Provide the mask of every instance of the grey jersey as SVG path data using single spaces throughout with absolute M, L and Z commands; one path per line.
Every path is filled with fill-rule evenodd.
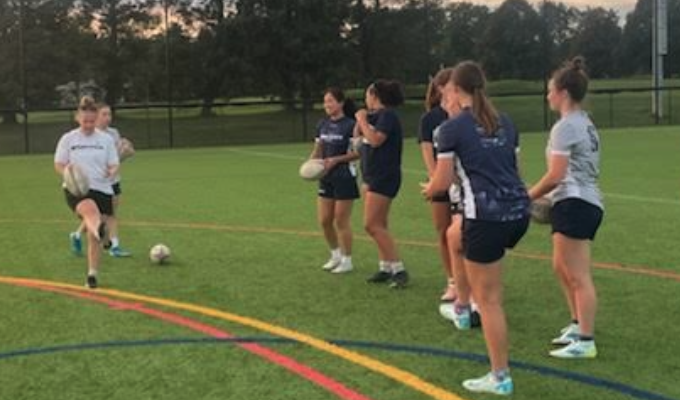
M 596 128 L 585 111 L 575 111 L 559 120 L 552 129 L 546 155 L 560 155 L 569 157 L 569 163 L 567 173 L 564 179 L 552 193 L 553 204 L 568 198 L 577 198 L 604 209 L 602 196 L 597 183 L 600 172 L 600 139 Z
M 111 166 L 119 165 L 119 158 L 113 141 L 111 137 L 99 131 L 89 135 L 83 134 L 80 129 L 76 129 L 62 136 L 58 143 L 54 159 L 56 163 L 67 165 L 72 163 L 77 165 L 82 168 L 89 181 L 91 189 L 97 191 L 107 194 L 113 195 L 112 185 L 114 183 L 108 175 L 108 170 Z
M 121 136 L 119 131 L 115 128 L 110 126 L 104 129 L 100 129 L 100 131 L 110 136 L 114 141 L 116 148 L 117 153 L 118 151 L 122 136 Z M 113 179 L 113 183 L 116 184 L 116 183 L 120 183 L 121 179 L 121 176 L 119 172 Z

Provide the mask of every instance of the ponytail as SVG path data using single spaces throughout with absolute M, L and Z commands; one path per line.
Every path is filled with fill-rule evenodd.
M 358 108 L 355 103 L 352 99 L 346 98 L 343 103 L 343 112 L 345 116 L 350 118 L 354 118 L 354 116 L 358 110 Z
M 483 127 L 487 135 L 492 135 L 499 129 L 499 114 L 486 93 L 486 77 L 480 65 L 474 62 L 468 60 L 457 65 L 452 72 L 451 81 L 463 91 L 472 96 L 473 101 L 472 112 L 477 123 Z

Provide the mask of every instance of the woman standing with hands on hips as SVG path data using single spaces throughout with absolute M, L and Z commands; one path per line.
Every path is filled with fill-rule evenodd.
M 409 276 L 400 257 L 394 240 L 388 228 L 390 206 L 400 190 L 402 180 L 401 161 L 402 163 L 403 136 L 402 125 L 395 109 L 405 101 L 401 83 L 394 81 L 378 80 L 367 88 L 365 95 L 367 109 L 360 110 L 356 113 L 357 133 L 362 139 L 361 152 L 361 163 L 365 194 L 364 211 L 364 224 L 366 232 L 370 235 L 378 247 L 379 259 L 379 270 L 368 279 L 368 283 L 388 283 L 393 288 L 404 288 L 408 284 Z
M 463 191 L 463 248 L 466 268 L 460 276 L 455 276 L 458 294 L 455 306 L 455 324 L 460 329 L 469 329 L 471 324 L 471 295 L 477 302 L 482 321 L 483 331 L 491 364 L 491 371 L 482 377 L 464 381 L 463 386 L 470 391 L 507 395 L 514 391 L 509 369 L 507 330 L 503 301 L 502 263 L 506 250 L 515 246 L 525 234 L 529 225 L 529 197 L 518 172 L 517 157 L 519 142 L 518 132 L 510 119 L 498 113 L 486 94 L 486 78 L 480 66 L 472 62 L 463 62 L 455 67 L 450 79 L 442 89 L 443 102 L 447 110 L 459 106 L 462 112 L 442 125 L 438 139 L 438 160 L 433 178 L 423 189 L 423 194 L 429 199 L 449 187 L 453 181 L 454 165 L 460 178 Z
M 578 57 L 555 72 L 549 84 L 548 101 L 552 110 L 558 112 L 561 118 L 552 129 L 546 152 L 547 156 L 548 171 L 530 191 L 531 200 L 536 200 L 550 193 L 553 206 L 551 210 L 553 253 L 553 264 L 566 298 L 571 315 L 571 321 L 551 343 L 565 347 L 549 352 L 552 357 L 571 359 L 595 358 L 597 354 L 594 338 L 594 329 L 597 299 L 591 271 L 591 243 L 594 239 L 603 219 L 604 209 L 601 195 L 597 182 L 599 176 L 600 142 L 597 130 L 582 106 L 588 90 L 589 79 L 584 69 L 584 60 Z

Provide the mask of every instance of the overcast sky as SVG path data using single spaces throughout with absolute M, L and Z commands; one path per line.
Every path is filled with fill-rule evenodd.
M 637 1 L 638 0 L 562 0 L 564 3 L 580 7 L 588 7 L 586 6 L 597 7 L 599 6 L 607 8 L 615 8 L 622 16 L 633 9 Z M 472 0 L 474 2 L 491 6 L 496 6 L 504 1 L 502 0 Z M 538 3 L 543 0 L 528 0 L 533 3 Z M 454 1 L 463 1 L 461 0 L 451 0 Z

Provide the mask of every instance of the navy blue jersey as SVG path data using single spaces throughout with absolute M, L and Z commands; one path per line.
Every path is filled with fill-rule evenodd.
M 380 132 L 386 136 L 386 139 L 380 147 L 374 147 L 364 140 L 361 153 L 361 162 L 363 177 L 366 182 L 389 180 L 397 180 L 401 179 L 401 168 L 403 145 L 403 132 L 400 120 L 395 110 L 387 108 L 368 115 L 368 123 L 373 126 L 375 130 Z
M 434 148 L 434 156 L 437 157 L 437 149 L 436 138 L 438 135 L 439 127 L 449 118 L 448 113 L 440 106 L 438 106 L 433 108 L 422 116 L 420 122 L 418 136 L 418 143 L 432 143 Z
M 347 154 L 351 147 L 351 142 L 355 125 L 355 120 L 345 116 L 337 120 L 326 118 L 320 121 L 317 127 L 317 133 L 316 140 L 321 146 L 321 158 L 325 159 L 332 157 L 341 156 Z M 351 176 L 356 176 L 349 163 L 343 163 L 338 165 L 325 176 L 324 179 L 343 178 Z
M 494 134 L 488 135 L 476 121 L 471 111 L 466 109 L 455 118 L 444 123 L 441 127 L 438 139 L 439 159 L 455 157 L 457 170 L 463 190 L 464 218 L 470 219 L 501 222 L 521 220 L 529 215 L 529 197 L 525 186 L 519 176 L 517 165 L 517 153 L 519 149 L 519 135 L 512 121 L 506 115 L 500 118 L 500 127 Z

